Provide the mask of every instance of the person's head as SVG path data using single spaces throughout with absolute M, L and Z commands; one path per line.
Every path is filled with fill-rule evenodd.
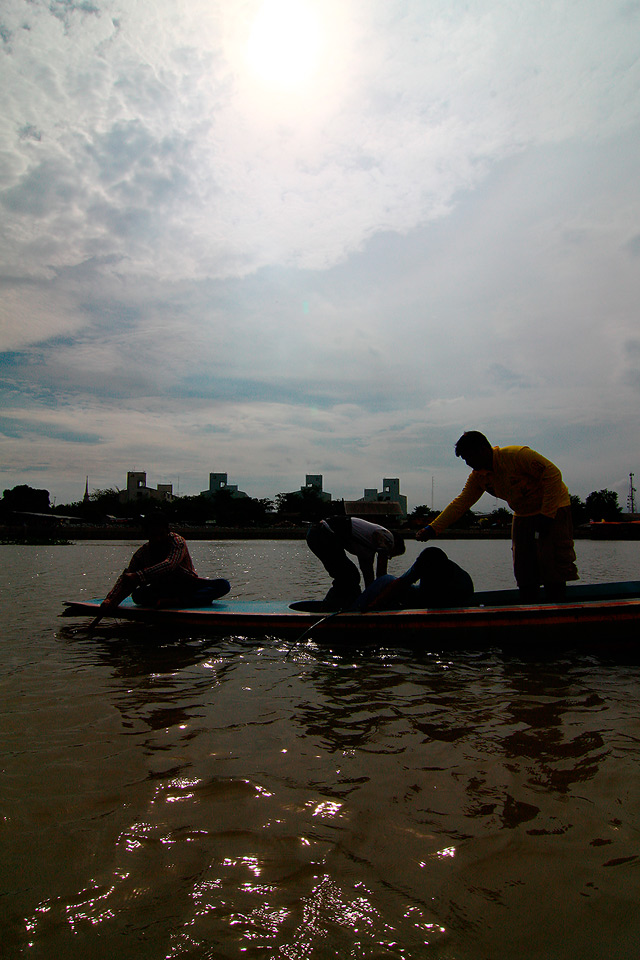
M 414 564 L 414 569 L 418 570 L 421 576 L 432 575 L 444 570 L 450 563 L 449 558 L 443 550 L 437 547 L 426 547 L 419 555 Z
M 477 431 L 466 431 L 459 439 L 455 446 L 455 450 L 456 456 L 461 457 L 471 469 L 484 470 L 488 470 L 492 469 L 493 463 L 493 450 L 489 441 L 483 434 Z
M 394 540 L 394 544 L 390 554 L 391 557 L 399 556 L 405 553 L 406 547 L 404 538 L 400 532 L 396 531 L 392 531 L 393 538 Z
M 150 542 L 155 542 L 165 539 L 169 533 L 169 524 L 167 519 L 163 514 L 157 513 L 151 513 L 144 516 L 142 520 L 142 526 L 144 534 Z

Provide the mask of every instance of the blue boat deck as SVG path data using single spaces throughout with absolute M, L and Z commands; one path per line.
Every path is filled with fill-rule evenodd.
M 205 607 L 152 609 L 138 606 L 128 599 L 107 615 L 116 620 L 144 622 L 179 630 L 193 628 L 214 634 L 265 636 L 299 636 L 308 628 L 313 628 L 314 637 L 368 638 L 385 642 L 416 640 L 422 644 L 440 639 L 457 643 L 468 641 L 522 643 L 527 636 L 538 644 L 548 642 L 554 637 L 584 639 L 588 632 L 629 637 L 636 642 L 640 639 L 640 581 L 596 585 L 576 584 L 568 587 L 566 600 L 561 603 L 521 604 L 517 590 L 484 591 L 475 594 L 475 605 L 457 608 L 376 610 L 365 612 L 350 611 L 329 613 L 319 610 L 293 609 L 289 602 L 282 600 L 248 600 L 223 598 Z M 69 602 L 63 616 L 96 616 L 101 600 Z

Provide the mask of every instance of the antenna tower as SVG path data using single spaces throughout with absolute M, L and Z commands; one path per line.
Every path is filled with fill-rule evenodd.
M 629 491 L 627 501 L 628 512 L 631 514 L 635 514 L 636 511 L 635 506 L 635 497 L 636 489 L 633 483 L 634 478 L 634 474 L 630 472 L 629 477 Z

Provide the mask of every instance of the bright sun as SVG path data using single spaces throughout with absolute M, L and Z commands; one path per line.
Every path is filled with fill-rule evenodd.
M 317 65 L 321 42 L 321 33 L 319 19 L 312 3 L 302 0 L 265 0 L 254 22 L 248 44 L 248 57 L 250 66 L 263 82 L 275 88 L 286 89 L 301 85 L 311 76 Z

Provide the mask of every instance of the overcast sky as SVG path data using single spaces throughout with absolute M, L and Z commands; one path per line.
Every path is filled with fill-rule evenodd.
M 481 429 L 495 445 L 528 444 L 558 463 L 573 494 L 614 488 L 625 508 L 630 471 L 640 474 L 638 415 L 640 387 L 640 3 L 633 0 L 68 0 L 3 0 L 0 11 L 0 205 L 1 490 L 22 483 L 49 490 L 58 503 L 81 499 L 88 474 L 90 489 L 125 486 L 127 470 L 146 470 L 149 485 L 168 482 L 183 496 L 207 489 L 209 472 L 221 472 L 253 497 L 301 488 L 307 473 L 320 473 L 334 498 L 356 499 L 387 477 L 399 477 L 410 506 L 427 503 L 442 508 L 464 483 L 468 470 L 452 449 L 464 429 Z

